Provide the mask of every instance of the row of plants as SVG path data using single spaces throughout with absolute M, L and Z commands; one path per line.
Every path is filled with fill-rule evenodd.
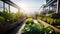
M 58 19 L 54 19 L 49 17 L 45 17 L 40 19 L 42 19 L 42 20 L 52 25 L 60 25 L 60 20 Z
M 54 30 L 50 27 L 45 27 L 40 24 L 33 24 L 29 23 L 31 24 L 26 24 L 25 28 L 23 29 L 22 34 L 46 34 L 44 33 L 48 34 L 51 34 L 53 31 Z M 37 28 L 37 26 L 38 26 L 38 27 Z
M 20 20 L 20 17 L 18 13 L 11 13 L 13 12 L 8 13 L 7 9 L 6 11 L 0 12 L 0 26 L 4 26 L 4 25 L 13 23 L 17 21 L 18 20 Z
M 21 32 L 23 34 L 58 34 L 56 33 L 55 33 L 53 29 L 49 26 L 50 27 L 44 27 L 42 24 L 38 23 L 40 24 L 35 24 L 31 18 L 28 18 L 27 22 L 24 28 Z M 31 19 L 30 21 L 28 20 Z

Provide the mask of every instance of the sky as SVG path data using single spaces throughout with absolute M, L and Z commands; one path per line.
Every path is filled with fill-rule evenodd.
M 37 11 L 39 14 L 39 10 L 38 12 L 39 8 L 44 4 L 47 4 L 45 2 L 47 1 L 45 0 L 11 0 L 12 2 L 16 4 L 21 8 L 23 9 L 19 9 L 28 14 L 35 14 L 33 13 Z M 16 10 L 11 7 L 11 12 L 12 10 L 15 14 L 16 12 L 14 11 Z M 0 6 L 0 10 L 2 6 L 0 5 Z M 1 4 L 3 3 L 0 3 Z
M 16 4 L 27 12 L 28 11 L 30 13 L 36 11 L 44 4 L 45 4 L 45 0 L 10 0 L 12 1 Z

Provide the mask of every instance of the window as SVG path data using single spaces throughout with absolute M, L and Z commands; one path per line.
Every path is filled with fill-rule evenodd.
M 0 1 L 0 11 L 3 12 L 3 3 L 4 2 Z
M 12 6 L 10 6 L 10 12 L 11 12 L 15 13 L 19 10 L 17 9 Z
M 8 11 L 9 13 L 9 4 L 6 4 L 5 2 L 5 11 Z

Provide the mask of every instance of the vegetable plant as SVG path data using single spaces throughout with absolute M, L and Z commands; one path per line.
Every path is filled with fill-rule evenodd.
M 4 17 L 0 16 L 0 26 L 4 26 L 6 24 L 5 19 Z
M 27 21 L 27 23 L 33 23 L 33 19 L 31 18 L 29 18 L 25 21 Z
M 44 33 L 48 34 L 51 34 L 53 31 L 54 30 L 50 27 L 45 27 L 41 24 L 34 24 L 28 23 L 30 24 L 26 24 L 25 28 L 22 30 L 22 34 L 46 34 Z

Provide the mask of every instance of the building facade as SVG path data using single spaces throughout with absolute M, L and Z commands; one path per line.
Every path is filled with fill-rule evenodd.
M 52 11 L 54 13 L 60 13 L 60 0 L 46 0 L 45 11 L 48 10 L 48 11 Z

